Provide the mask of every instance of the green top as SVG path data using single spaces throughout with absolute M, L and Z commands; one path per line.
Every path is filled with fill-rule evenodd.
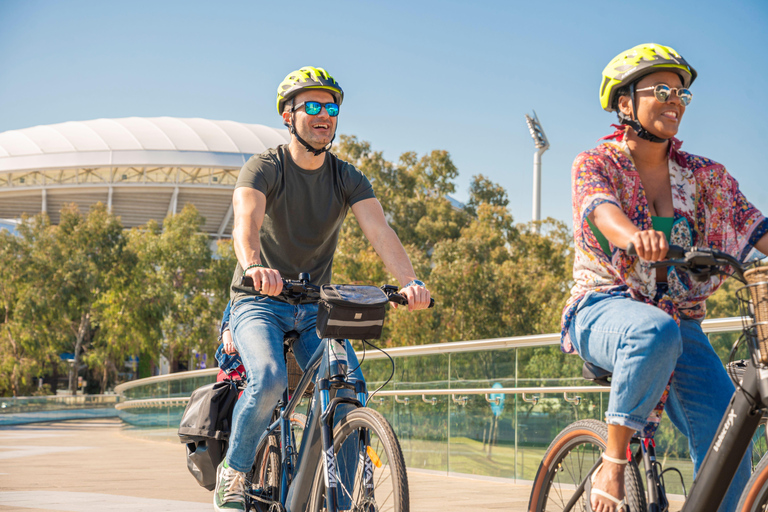
M 652 226 L 654 230 L 663 232 L 668 242 L 670 241 L 672 227 L 674 223 L 674 217 L 662 217 L 652 216 Z M 587 221 L 592 231 L 604 253 L 610 258 L 611 254 L 610 245 L 608 241 L 605 237 L 587 216 Z
M 312 283 L 319 285 L 331 282 L 333 257 L 336 249 L 340 228 L 350 207 L 359 201 L 375 197 L 370 181 L 353 166 L 328 153 L 322 166 L 318 169 L 309 171 L 301 168 L 291 158 L 286 144 L 251 157 L 240 171 L 236 186 L 253 188 L 265 194 L 267 203 L 263 222 L 259 233 L 261 262 L 266 267 L 277 269 L 285 279 L 298 279 L 299 272 L 310 272 Z M 233 275 L 233 284 L 239 284 L 244 271 L 238 263 Z M 239 300 L 247 295 L 232 293 L 233 302 Z

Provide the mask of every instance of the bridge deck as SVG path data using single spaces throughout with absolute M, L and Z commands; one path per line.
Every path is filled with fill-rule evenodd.
M 139 512 L 204 512 L 212 511 L 212 493 L 198 486 L 187 470 L 183 447 L 165 435 L 152 437 L 146 432 L 141 437 L 125 431 L 120 420 L 105 419 L 28 425 L 0 429 L 0 511 L 42 512 L 47 511 L 100 512 L 124 511 Z M 454 477 L 412 471 L 409 475 L 411 494 L 411 510 L 416 512 L 493 511 L 525 511 L 530 490 L 527 485 L 517 485 L 502 481 Z

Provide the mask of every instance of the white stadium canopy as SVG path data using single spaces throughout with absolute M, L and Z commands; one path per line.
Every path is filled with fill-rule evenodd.
M 121 217 L 125 227 L 141 226 L 151 219 L 161 222 L 167 214 L 177 212 L 187 203 L 193 203 L 206 219 L 204 230 L 215 237 L 231 237 L 231 197 L 239 170 L 250 156 L 289 141 L 288 131 L 254 124 L 191 118 L 187 119 L 166 117 L 150 118 L 105 119 L 40 126 L 0 133 L 0 218 L 18 218 L 24 213 L 32 215 L 45 210 L 56 224 L 61 206 L 73 202 L 85 208 L 100 201 Z

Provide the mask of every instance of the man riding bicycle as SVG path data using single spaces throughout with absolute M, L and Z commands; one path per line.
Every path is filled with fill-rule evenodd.
M 623 508 L 627 445 L 636 430 L 651 434 L 665 405 L 671 421 L 688 437 L 695 472 L 700 467 L 735 388 L 700 326 L 706 312 L 705 300 L 721 285 L 723 278 L 717 275 L 700 282 L 673 267 L 651 269 L 649 262 L 664 260 L 670 244 L 689 248 L 694 246 L 715 248 L 743 259 L 752 247 L 768 254 L 768 221 L 742 194 L 735 179 L 719 163 L 681 151 L 681 143 L 676 137 L 682 117 L 693 96 L 689 88 L 698 74 L 674 49 L 647 43 L 618 54 L 604 69 L 600 89 L 602 109 L 617 112 L 621 125 L 596 148 L 578 155 L 573 165 L 572 176 L 575 253 L 573 290 L 562 317 L 562 348 L 565 353 L 577 352 L 584 360 L 613 373 L 606 419 L 608 426 L 608 442 L 601 465 L 588 483 L 589 507 L 597 512 L 612 512 Z M 733 510 L 750 472 L 749 455 L 745 457 L 720 509 Z M 624 249 L 632 242 L 640 258 L 627 255 Z
M 332 263 L 341 226 L 349 209 L 353 212 L 363 232 L 386 266 L 404 288 L 399 292 L 407 298 L 409 311 L 429 307 L 430 293 L 417 277 L 399 238 L 389 226 L 369 180 L 355 168 L 329 152 L 336 133 L 339 109 L 345 95 L 336 80 L 322 68 L 304 67 L 289 74 L 278 87 L 277 108 L 291 134 L 290 143 L 253 156 L 241 169 L 233 197 L 234 217 L 233 241 L 238 263 L 233 276 L 233 284 L 239 284 L 244 275 L 252 278 L 255 288 L 268 297 L 256 297 L 233 293 L 230 322 L 235 345 L 245 366 L 248 386 L 235 408 L 228 452 L 218 471 L 213 505 L 218 512 L 244 510 L 244 476 L 251 469 L 259 439 L 268 425 L 273 410 L 288 382 L 283 352 L 283 340 L 285 332 L 296 331 L 299 336 L 293 347 L 297 362 L 303 369 L 321 342 L 315 331 L 317 303 L 288 304 L 276 297 L 282 290 L 282 278 L 297 279 L 300 272 L 310 272 L 313 283 L 319 285 L 331 282 Z M 351 349 L 347 355 L 350 369 L 358 366 L 354 353 Z

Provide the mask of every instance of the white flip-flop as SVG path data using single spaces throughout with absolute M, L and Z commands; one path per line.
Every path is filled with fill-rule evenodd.
M 587 494 L 587 506 L 589 512 L 594 512 L 591 503 L 591 496 L 594 494 L 608 499 L 617 505 L 616 512 L 624 511 L 627 509 L 625 499 L 619 499 L 609 493 L 593 487 L 595 479 L 603 466 L 601 462 L 590 478 L 586 483 L 585 487 L 585 491 Z M 628 459 L 617 459 L 603 454 L 602 459 L 609 462 L 620 465 L 624 465 L 628 464 Z

